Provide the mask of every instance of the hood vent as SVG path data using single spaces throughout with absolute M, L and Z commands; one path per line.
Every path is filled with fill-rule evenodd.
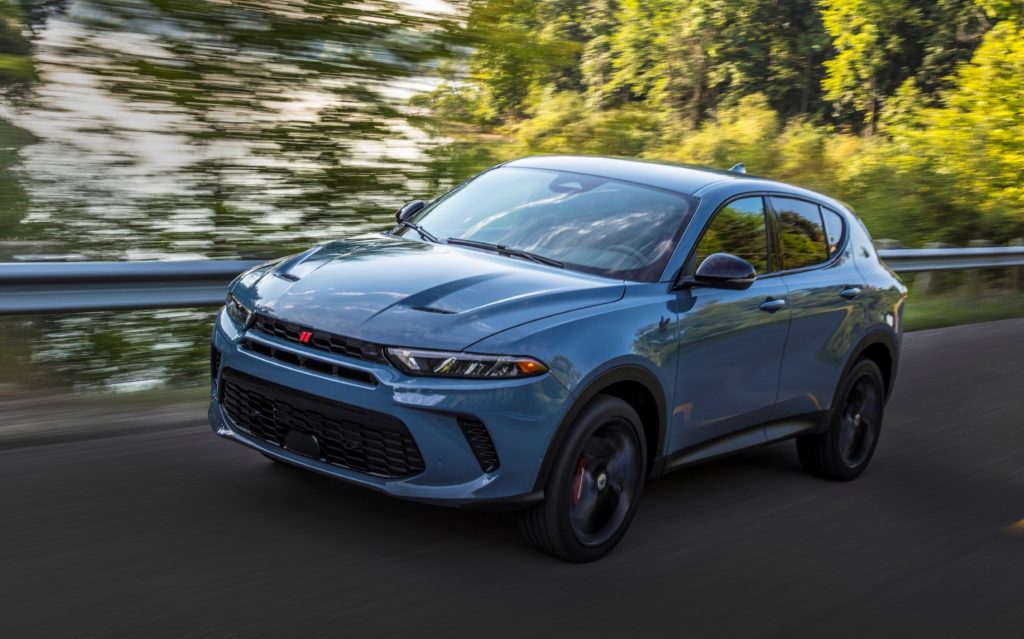
M 416 310 L 431 313 L 451 315 L 449 314 L 455 314 L 458 312 L 453 310 L 434 307 L 418 307 L 413 310 Z

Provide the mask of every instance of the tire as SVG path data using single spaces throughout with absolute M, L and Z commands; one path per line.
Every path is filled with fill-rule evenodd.
M 859 359 L 845 377 L 836 394 L 829 420 L 828 430 L 820 434 L 810 435 L 797 438 L 797 448 L 800 460 L 805 469 L 814 475 L 838 481 L 849 481 L 857 478 L 868 466 L 878 442 L 883 418 L 885 399 L 883 378 L 877 364 L 867 359 Z
M 598 395 L 583 410 L 573 422 L 560 447 L 545 489 L 545 501 L 521 513 L 520 527 L 525 537 L 542 552 L 573 562 L 587 562 L 601 558 L 613 549 L 623 537 L 631 522 L 646 479 L 646 446 L 640 418 L 632 407 L 621 399 L 606 395 Z

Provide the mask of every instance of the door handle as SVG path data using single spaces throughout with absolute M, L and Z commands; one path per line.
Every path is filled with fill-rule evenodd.
M 778 311 L 786 305 L 786 300 L 780 299 L 768 298 L 758 306 L 762 310 L 771 313 Z
M 857 287 L 850 287 L 843 290 L 839 293 L 840 296 L 848 300 L 851 300 L 858 296 L 861 292 L 861 289 Z

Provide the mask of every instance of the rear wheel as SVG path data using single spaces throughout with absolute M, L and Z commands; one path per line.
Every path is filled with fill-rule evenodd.
M 572 424 L 559 451 L 545 490 L 545 501 L 521 514 L 521 528 L 526 537 L 543 552 L 574 562 L 592 561 L 606 555 L 623 537 L 633 517 L 644 484 L 646 465 L 645 441 L 640 420 L 634 409 L 622 400 L 611 396 L 599 395 L 581 413 Z
M 837 394 L 828 429 L 825 433 L 797 438 L 797 446 L 800 460 L 805 469 L 814 474 L 839 481 L 848 481 L 856 478 L 865 470 L 871 459 L 878 441 L 884 410 L 884 388 L 882 376 L 876 364 L 866 358 L 857 361 L 846 377 Z

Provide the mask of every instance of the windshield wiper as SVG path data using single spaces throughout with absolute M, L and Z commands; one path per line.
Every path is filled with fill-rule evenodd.
M 407 220 L 403 220 L 399 222 L 399 226 L 409 228 L 415 231 L 424 239 L 434 243 L 441 244 L 441 240 L 418 224 Z
M 461 238 L 448 238 L 447 243 L 452 244 L 478 248 L 493 251 L 503 255 L 518 257 L 526 259 L 535 262 L 559 268 L 564 268 L 564 264 L 557 260 L 533 253 L 497 244 Z

